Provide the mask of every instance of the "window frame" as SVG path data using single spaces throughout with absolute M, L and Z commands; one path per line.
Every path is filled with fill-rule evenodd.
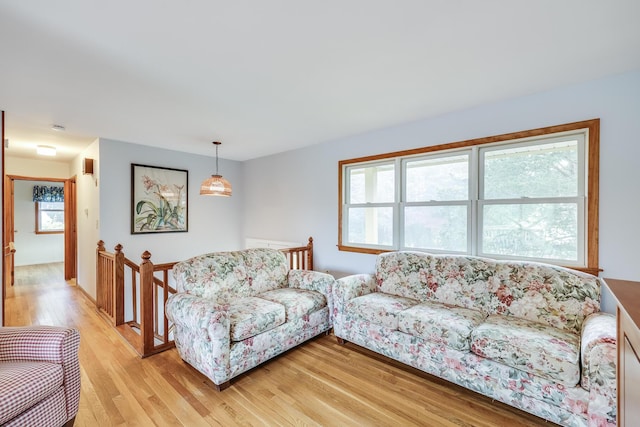
M 388 202 L 373 202 L 353 203 L 345 202 L 345 209 L 372 208 L 392 208 L 394 217 L 398 216 L 399 189 L 399 173 L 398 169 L 399 159 L 391 161 L 387 160 L 377 160 L 369 162 L 358 163 L 353 165 L 358 168 L 363 168 L 388 165 L 393 168 L 394 176 L 394 193 L 393 200 Z M 375 245 L 363 243 L 356 247 L 366 248 L 370 250 L 383 251 L 393 250 L 393 247 L 389 245 Z M 348 172 L 345 176 L 345 197 L 348 201 L 350 195 L 351 179 L 352 175 Z M 397 221 L 393 221 L 392 225 L 394 237 L 398 233 L 397 226 Z M 345 233 L 349 233 L 348 223 L 345 223 L 346 228 Z M 346 171 L 351 168 L 347 167 Z
M 600 118 L 588 120 L 492 136 L 413 149 L 343 160 L 338 162 L 338 250 L 343 251 L 374 254 L 398 250 L 395 245 L 393 249 L 349 245 L 343 242 L 343 223 L 345 219 L 343 215 L 346 188 L 344 176 L 347 167 L 359 164 L 371 163 L 394 159 L 398 162 L 409 157 L 431 154 L 468 148 L 475 150 L 479 150 L 491 144 L 506 143 L 515 143 L 529 139 L 560 136 L 564 133 L 585 132 L 585 142 L 584 146 L 586 163 L 584 172 L 587 177 L 583 211 L 585 216 L 584 251 L 584 266 L 562 264 L 568 267 L 596 275 L 600 273 L 598 244 L 599 234 L 599 149 Z M 476 165 L 471 167 L 473 175 L 470 184 L 470 198 L 479 200 L 479 172 Z M 396 205 L 403 209 L 405 196 L 404 189 L 399 187 L 402 183 L 396 179 L 396 199 L 403 198 L 396 201 Z M 472 244 L 479 248 L 477 240 L 479 235 L 477 230 L 480 226 L 477 221 L 472 220 L 472 230 L 468 230 L 473 240 Z M 394 231 L 394 237 L 400 236 L 399 242 L 395 242 L 398 248 L 405 248 L 400 229 Z M 472 203 L 472 218 L 479 216 L 480 203 Z M 403 218 L 394 221 L 394 227 L 404 227 Z M 403 168 L 396 166 L 396 177 L 404 173 Z M 510 257 L 492 256 L 501 259 Z M 396 215 L 402 215 L 402 211 L 398 211 Z M 554 263 L 553 260 L 543 262 Z M 524 260 L 527 258 L 515 258 Z
M 35 234 L 64 234 L 65 221 L 63 219 L 63 228 L 60 230 L 42 230 L 40 220 L 40 213 L 43 212 L 50 211 L 59 212 L 63 212 L 63 217 L 65 213 L 64 202 L 54 202 L 62 204 L 62 209 L 40 209 L 40 203 L 53 203 L 51 202 L 43 202 L 37 201 L 33 204 L 35 204 Z

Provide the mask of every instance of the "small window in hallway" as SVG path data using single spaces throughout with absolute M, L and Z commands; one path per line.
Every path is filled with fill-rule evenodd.
M 64 202 L 35 202 L 36 214 L 36 226 L 35 230 L 36 234 L 45 234 L 64 233 Z

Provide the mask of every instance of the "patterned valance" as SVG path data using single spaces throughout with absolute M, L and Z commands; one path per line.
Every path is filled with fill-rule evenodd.
M 33 186 L 33 202 L 64 202 L 64 187 L 48 186 Z

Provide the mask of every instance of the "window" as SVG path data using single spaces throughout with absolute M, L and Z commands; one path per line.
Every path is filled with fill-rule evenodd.
M 469 201 L 470 188 L 469 171 L 471 154 L 465 151 L 454 155 L 436 155 L 404 160 L 403 165 L 405 200 L 403 210 L 403 227 L 404 247 L 411 249 L 428 249 L 442 251 L 468 253 L 470 249 L 470 232 L 471 205 Z
M 597 255 L 599 119 L 587 121 L 371 157 L 341 161 L 339 167 L 340 180 L 339 249 L 349 251 L 375 253 L 393 250 L 417 250 L 475 255 L 497 258 L 535 260 L 569 266 L 597 274 L 599 268 Z
M 362 246 L 393 248 L 395 196 L 396 191 L 395 184 L 396 180 L 395 164 L 391 162 L 383 162 L 350 168 L 348 173 L 349 199 L 347 211 L 348 222 L 347 227 L 349 241 Z
M 36 234 L 45 234 L 64 233 L 64 202 L 39 202 L 35 202 L 36 216 Z
M 585 159 L 583 134 L 577 133 L 553 140 L 507 145 L 503 147 L 480 149 L 480 177 L 479 224 L 481 228 L 478 254 L 491 256 L 520 257 L 563 263 L 570 265 L 584 266 L 584 205 L 586 191 L 584 176 Z

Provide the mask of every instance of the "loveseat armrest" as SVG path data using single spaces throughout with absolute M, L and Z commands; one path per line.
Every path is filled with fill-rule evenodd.
M 230 334 L 230 324 L 228 310 L 230 305 L 210 299 L 200 297 L 185 293 L 177 293 L 170 296 L 166 303 L 166 314 L 168 319 L 175 324 L 185 328 L 201 336 L 213 339 L 224 339 L 229 340 Z
M 229 304 L 185 293 L 175 293 L 168 298 L 165 308 L 166 317 L 173 323 L 174 335 L 174 341 L 181 358 L 206 375 L 218 386 L 228 381 L 230 368 L 230 349 L 231 345 Z
M 329 313 L 333 314 L 333 288 L 335 283 L 335 279 L 332 275 L 325 273 L 309 270 L 290 270 L 288 274 L 288 285 L 289 287 L 319 292 L 325 296 L 329 310 Z
M 375 292 L 377 286 L 374 274 L 357 274 L 344 277 L 336 280 L 333 293 L 334 305 L 336 312 L 342 313 L 345 306 L 351 299 L 371 293 Z
M 80 335 L 78 330 L 74 328 L 58 326 L 28 326 L 26 327 L 6 327 L 0 328 L 0 362 L 28 361 L 53 363 L 62 365 L 66 407 L 68 419 L 74 418 L 78 411 L 81 387 L 79 356 Z
M 617 358 L 616 347 L 617 343 L 616 328 L 616 316 L 606 313 L 598 312 L 588 316 L 583 323 L 581 337 L 581 359 L 582 371 L 581 386 L 590 393 L 588 415 L 591 425 L 615 425 L 617 407 L 616 396 L 616 368 Z

